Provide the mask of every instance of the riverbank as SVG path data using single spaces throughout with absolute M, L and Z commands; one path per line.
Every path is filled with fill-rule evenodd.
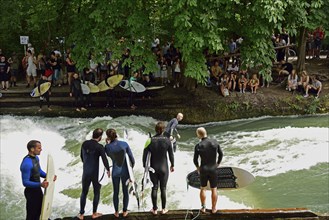
M 74 99 L 69 96 L 69 86 L 53 87 L 50 99 L 52 112 L 44 106 L 42 111 L 39 111 L 39 98 L 31 98 L 29 95 L 31 88 L 25 88 L 24 82 L 18 83 L 18 87 L 12 87 L 7 91 L 2 91 L 2 98 L 0 98 L 1 110 L 1 114 L 5 115 L 7 114 L 29 116 L 59 117 L 59 116 L 92 118 L 102 116 L 108 116 L 115 117 L 129 115 L 137 115 L 150 116 L 159 120 L 168 120 L 173 117 L 179 112 L 184 113 L 183 124 L 197 124 L 215 121 L 222 121 L 263 116 L 266 115 L 272 116 L 283 115 L 300 115 L 329 113 L 329 59 L 322 59 L 320 60 L 309 60 L 306 64 L 307 70 L 310 75 L 317 75 L 322 83 L 323 87 L 320 97 L 316 99 L 314 95 L 304 98 L 302 92 L 289 92 L 285 90 L 285 84 L 272 82 L 269 87 L 263 87 L 258 89 L 257 94 L 253 94 L 249 91 L 245 93 L 241 93 L 237 91 L 233 92 L 227 97 L 222 97 L 219 93 L 217 87 L 206 87 L 199 85 L 193 90 L 182 87 L 174 89 L 170 86 L 157 90 L 151 91 L 151 98 L 138 94 L 135 98 L 136 109 L 132 110 L 127 103 L 129 92 L 118 87 L 115 88 L 116 96 L 115 107 L 106 108 L 106 92 L 92 94 L 92 106 L 87 108 L 87 111 L 76 112 L 74 106 Z

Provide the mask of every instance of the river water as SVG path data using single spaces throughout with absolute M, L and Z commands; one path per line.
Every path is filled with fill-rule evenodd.
M 215 138 L 219 141 L 224 153 L 222 164 L 243 168 L 251 172 L 256 178 L 254 183 L 240 190 L 219 191 L 218 208 L 223 209 L 254 208 L 276 208 L 305 207 L 319 214 L 329 214 L 329 115 L 315 115 L 317 116 L 264 117 L 224 122 L 215 122 L 202 125 L 207 129 L 209 137 Z M 56 183 L 52 217 L 75 216 L 79 210 L 79 198 L 81 191 L 81 184 L 82 164 L 79 156 L 81 144 L 84 140 L 90 139 L 93 129 L 100 127 L 104 129 L 115 128 L 121 137 L 124 129 L 128 129 L 129 136 L 128 140 L 136 160 L 135 172 L 136 180 L 140 183 L 143 170 L 141 161 L 143 146 L 148 137 L 147 133 L 152 132 L 157 121 L 153 118 L 141 116 L 129 116 L 116 118 L 102 117 L 92 119 L 59 117 L 58 118 L 0 116 L 1 144 L 1 170 L 0 219 L 24 219 L 25 211 L 25 202 L 19 169 L 22 158 L 27 154 L 26 143 L 33 138 L 41 141 L 43 148 L 40 158 L 42 167 L 45 171 L 47 154 L 52 154 L 55 161 L 56 172 L 58 179 Z M 175 172 L 170 175 L 167 190 L 167 203 L 169 209 L 192 209 L 200 207 L 199 196 L 199 191 L 192 188 L 187 188 L 185 176 L 194 169 L 193 160 L 193 150 L 198 141 L 195 135 L 195 131 L 198 126 L 180 125 L 179 130 L 182 137 L 178 142 L 178 150 L 175 154 Z M 98 211 L 105 213 L 112 213 L 114 209 L 112 203 L 112 186 L 110 181 L 102 187 L 101 201 Z M 150 189 L 145 191 L 141 210 L 151 209 Z M 138 211 L 135 198 L 130 196 L 129 210 Z M 93 204 L 88 200 L 86 208 L 86 214 L 91 214 Z M 207 207 L 211 207 L 209 194 L 207 194 Z M 88 199 L 92 199 L 92 190 L 90 190 Z

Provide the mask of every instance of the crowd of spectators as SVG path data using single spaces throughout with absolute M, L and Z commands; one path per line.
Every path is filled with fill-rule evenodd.
M 1 89 L 6 91 L 11 87 L 17 86 L 17 80 L 20 68 L 22 69 L 26 78 L 26 87 L 36 87 L 38 79 L 44 76 L 47 81 L 51 82 L 52 87 L 66 85 L 72 86 L 73 76 L 76 72 L 80 80 L 87 81 L 96 84 L 107 78 L 116 74 L 122 74 L 128 80 L 132 75 L 136 76 L 136 80 L 148 87 L 152 82 L 158 85 L 170 86 L 174 89 L 179 88 L 182 84 L 182 78 L 184 74 L 184 63 L 181 62 L 182 55 L 179 49 L 175 47 L 174 40 L 161 42 L 157 36 L 150 46 L 152 51 L 156 57 L 156 65 L 157 71 L 153 72 L 145 72 L 144 66 L 133 72 L 125 60 L 130 58 L 130 49 L 126 48 L 122 54 L 121 59 L 112 59 L 112 51 L 105 51 L 103 59 L 100 63 L 96 61 L 94 56 L 91 52 L 89 58 L 89 66 L 85 67 L 80 74 L 76 67 L 76 64 L 71 55 L 71 50 L 67 50 L 63 55 L 59 50 L 53 50 L 49 57 L 40 52 L 36 57 L 36 51 L 30 43 L 22 60 L 20 60 L 15 52 L 7 60 L 0 48 L 0 71 Z M 241 68 L 241 61 L 239 55 L 239 48 L 243 42 L 243 37 L 231 39 L 227 42 L 227 48 L 223 55 L 215 58 L 206 53 L 208 70 L 208 76 L 205 80 L 205 85 L 216 89 L 219 94 L 225 97 L 234 92 L 239 92 L 243 94 L 249 92 L 255 95 L 260 87 L 269 87 L 272 73 L 267 77 L 262 74 L 257 73 L 249 74 L 250 70 L 246 68 Z M 273 80 L 273 83 L 285 83 L 287 91 L 302 91 L 306 98 L 313 89 L 316 93 L 316 97 L 318 97 L 322 88 L 321 82 L 313 76 L 309 77 L 305 71 L 298 73 L 294 70 L 292 63 L 287 62 L 286 55 L 287 49 L 290 42 L 289 34 L 283 28 L 282 33 L 272 36 L 274 47 L 283 47 L 276 50 L 276 60 L 280 65 L 277 71 L 277 78 Z M 314 58 L 318 59 L 324 33 L 321 28 L 317 28 L 314 32 L 308 32 L 306 52 L 308 58 Z M 109 105 L 111 98 L 107 98 L 107 107 Z M 113 97 L 113 93 L 111 93 L 109 97 Z M 119 40 L 123 42 L 124 38 Z M 147 97 L 151 97 L 148 93 Z

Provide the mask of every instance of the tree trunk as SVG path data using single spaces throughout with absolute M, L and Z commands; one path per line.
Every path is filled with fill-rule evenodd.
M 197 83 L 196 79 L 194 79 L 190 77 L 184 77 L 184 83 L 183 83 L 185 88 L 189 91 L 195 91 Z
M 297 72 L 298 73 L 304 70 L 305 70 L 305 66 L 306 50 L 306 40 L 307 31 L 305 27 L 301 27 L 299 31 L 298 44 L 298 57 L 297 64 L 296 68 Z

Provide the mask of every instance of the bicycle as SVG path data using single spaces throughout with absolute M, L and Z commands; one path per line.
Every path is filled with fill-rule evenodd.
M 291 61 L 296 61 L 297 60 L 297 56 L 296 52 L 293 48 L 289 48 L 287 52 L 288 60 Z

